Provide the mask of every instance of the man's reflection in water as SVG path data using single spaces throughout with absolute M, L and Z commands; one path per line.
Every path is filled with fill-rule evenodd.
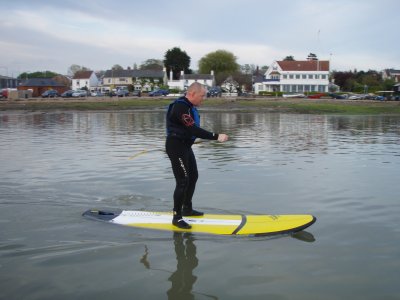
M 167 291 L 168 299 L 174 300 L 179 299 L 194 299 L 194 296 L 192 292 L 193 286 L 197 279 L 197 277 L 193 275 L 193 271 L 198 265 L 198 260 L 196 256 L 196 247 L 194 243 L 194 238 L 192 234 L 186 233 L 174 232 L 174 243 L 177 262 L 177 268 L 175 272 L 170 276 L 168 280 L 172 282 L 171 288 Z
M 173 238 L 175 251 L 177 262 L 177 266 L 176 271 L 172 272 L 168 270 L 155 268 L 151 267 L 148 259 L 149 249 L 145 245 L 145 252 L 140 261 L 147 269 L 156 270 L 170 273 L 172 274 L 168 279 L 171 283 L 171 288 L 167 291 L 168 299 L 171 300 L 180 300 L 195 299 L 194 294 L 200 295 L 204 297 L 217 300 L 217 297 L 203 293 L 193 291 L 193 286 L 197 279 L 197 277 L 193 275 L 193 271 L 198 265 L 198 260 L 196 256 L 196 247 L 194 243 L 195 237 L 190 233 L 186 233 L 174 232 Z

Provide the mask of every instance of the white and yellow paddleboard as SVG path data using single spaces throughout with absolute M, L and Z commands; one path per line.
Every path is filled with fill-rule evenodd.
M 168 212 L 132 211 L 125 210 L 115 211 L 93 210 L 89 210 L 83 213 L 83 216 L 116 224 L 127 226 L 170 231 L 189 232 L 204 233 L 220 235 L 270 235 L 290 233 L 301 231 L 310 226 L 317 220 L 313 215 L 234 215 L 212 214 L 206 214 L 200 217 L 184 217 L 185 221 L 193 227 L 190 229 L 181 229 L 172 225 L 172 213 Z

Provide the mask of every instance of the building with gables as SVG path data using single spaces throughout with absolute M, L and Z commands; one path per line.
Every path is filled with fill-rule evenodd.
M 5 76 L 0 75 L 0 89 L 11 88 L 17 88 L 17 87 L 21 80 L 20 80 L 16 78 Z
M 210 74 L 184 74 L 184 70 L 183 72 L 182 70 L 180 76 L 178 80 L 173 80 L 172 77 L 172 71 L 170 74 L 170 78 L 168 81 L 168 85 L 170 89 L 177 89 L 180 91 L 185 91 L 192 83 L 197 82 L 198 82 L 209 88 L 214 87 L 215 85 L 215 80 L 214 71 L 211 71 Z
M 381 72 L 383 81 L 384 80 L 387 79 L 391 79 L 395 81 L 396 82 L 400 82 L 400 70 L 392 69 L 386 69 Z
M 329 80 L 329 61 L 316 60 L 310 60 L 300 61 L 294 60 L 274 61 L 267 70 L 262 81 L 254 83 L 254 91 L 256 95 L 263 91 L 268 92 L 300 93 L 317 92 L 328 92 Z
M 94 71 L 79 71 L 74 74 L 74 75 L 72 79 L 72 90 L 78 90 L 82 89 L 93 90 L 97 89 L 99 85 L 99 80 L 96 75 Z
M 122 70 L 107 70 L 103 78 L 103 88 L 107 90 L 127 87 L 131 85 L 134 90 L 149 91 L 153 90 L 163 83 L 166 84 L 166 76 L 165 71 L 151 70 L 147 70 L 126 69 Z
M 25 81 L 16 88 L 20 91 L 27 90 L 31 90 L 32 92 L 32 96 L 35 97 L 41 96 L 41 94 L 48 90 L 54 89 L 55 90 L 60 94 L 61 94 L 67 90 L 68 90 L 68 87 L 49 78 L 32 78 Z

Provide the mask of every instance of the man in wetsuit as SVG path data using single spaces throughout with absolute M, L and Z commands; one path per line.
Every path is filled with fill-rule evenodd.
M 196 82 L 189 86 L 185 97 L 181 97 L 170 104 L 166 118 L 167 133 L 166 146 L 166 151 L 171 161 L 172 168 L 176 181 L 176 185 L 173 197 L 174 199 L 173 217 L 172 224 L 180 228 L 189 229 L 192 227 L 182 219 L 183 216 L 202 216 L 203 213 L 193 209 L 192 203 L 192 199 L 198 177 L 198 173 L 196 161 L 192 148 L 195 139 L 199 138 L 224 142 L 228 140 L 228 135 L 213 133 L 203 129 L 200 126 L 200 118 L 196 108 L 201 104 L 203 99 L 206 95 L 206 90 L 204 86 Z

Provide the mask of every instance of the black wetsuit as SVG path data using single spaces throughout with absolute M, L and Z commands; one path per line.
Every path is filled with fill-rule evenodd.
M 166 146 L 166 151 L 171 161 L 173 171 L 176 181 L 176 187 L 174 193 L 174 216 L 182 216 L 182 208 L 186 211 L 192 211 L 192 197 L 194 193 L 198 175 L 196 160 L 195 156 L 191 148 L 196 138 L 214 140 L 218 140 L 218 134 L 213 133 L 200 128 L 200 120 L 197 110 L 187 98 L 182 97 L 170 104 L 166 118 L 167 133 Z

